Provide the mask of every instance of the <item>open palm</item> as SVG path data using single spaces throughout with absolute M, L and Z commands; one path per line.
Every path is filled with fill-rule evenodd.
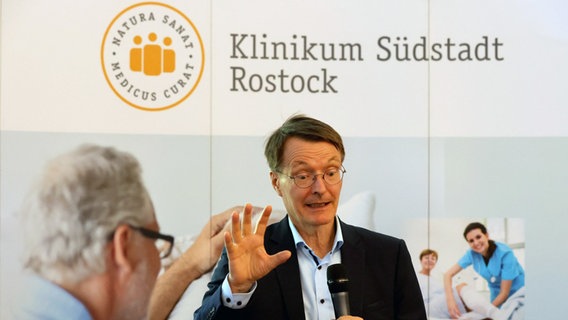
M 238 212 L 233 212 L 231 224 L 232 228 L 230 233 L 225 232 L 225 247 L 226 245 L 229 261 L 229 274 L 228 279 L 233 293 L 240 293 L 247 292 L 251 289 L 255 282 L 263 277 L 278 266 L 290 258 L 292 252 L 288 251 L 282 251 L 272 255 L 268 255 L 264 246 L 264 235 L 269 218 L 272 211 L 272 206 L 266 206 L 262 213 L 255 230 L 253 230 L 252 219 L 252 212 L 253 208 L 251 204 L 246 204 L 244 210 L 241 228 L 241 220 Z

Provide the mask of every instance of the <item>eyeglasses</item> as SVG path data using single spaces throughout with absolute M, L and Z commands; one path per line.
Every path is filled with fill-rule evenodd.
M 166 235 L 146 228 L 129 225 L 129 227 L 141 233 L 145 237 L 152 239 L 155 239 L 156 243 L 156 247 L 157 247 L 160 253 L 160 258 L 163 259 L 168 257 L 171 253 L 173 248 L 174 242 L 174 237 L 170 235 Z
M 329 185 L 333 185 L 337 184 L 342 181 L 344 174 L 346 171 L 343 166 L 340 168 L 332 168 L 327 170 L 323 173 L 319 174 L 314 174 L 305 172 L 290 176 L 278 171 L 277 172 L 284 175 L 293 180 L 296 185 L 300 188 L 308 188 L 312 186 L 316 181 L 317 177 L 321 175 L 323 180 Z

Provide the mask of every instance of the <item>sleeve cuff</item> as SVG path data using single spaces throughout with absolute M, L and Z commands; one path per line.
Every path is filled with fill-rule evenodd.
M 221 291 L 221 296 L 222 302 L 224 306 L 233 309 L 241 309 L 245 307 L 248 303 L 257 286 L 256 281 L 250 291 L 246 293 L 237 293 L 233 294 L 230 288 L 228 281 L 228 274 L 224 280 L 222 284 Z

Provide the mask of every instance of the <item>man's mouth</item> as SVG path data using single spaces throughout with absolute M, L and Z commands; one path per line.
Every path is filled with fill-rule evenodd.
M 307 204 L 308 207 L 313 208 L 320 208 L 325 206 L 330 202 L 325 202 L 321 203 L 311 203 Z

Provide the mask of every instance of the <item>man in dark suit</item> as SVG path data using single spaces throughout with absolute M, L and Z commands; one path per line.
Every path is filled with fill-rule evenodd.
M 330 264 L 341 263 L 346 269 L 349 279 L 350 315 L 339 319 L 403 319 L 416 320 L 427 319 L 420 290 L 406 245 L 402 240 L 343 223 L 336 215 L 345 170 L 342 164 L 345 156 L 342 138 L 332 127 L 318 120 L 301 115 L 290 117 L 266 142 L 265 155 L 271 170 L 270 175 L 273 188 L 282 199 L 288 214 L 281 222 L 266 227 L 272 207 L 265 207 L 255 231 L 252 225 L 252 205 L 245 206 L 242 222 L 237 212 L 232 215 L 232 232 L 224 234 L 226 247 L 216 268 L 201 307 L 194 314 L 194 319 L 334 319 L 335 315 L 331 295 L 327 286 L 326 270 Z

